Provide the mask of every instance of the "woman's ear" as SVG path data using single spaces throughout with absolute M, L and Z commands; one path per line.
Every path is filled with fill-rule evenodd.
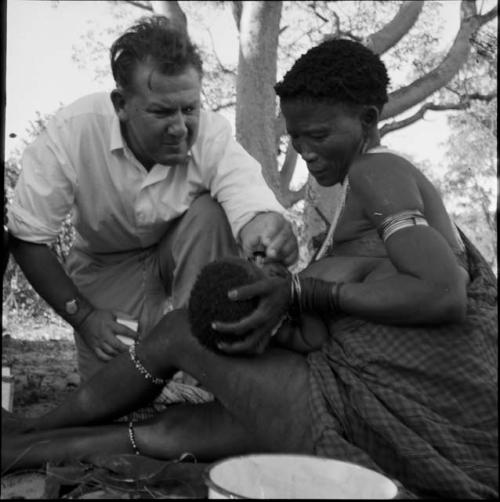
M 364 108 L 361 115 L 361 120 L 363 128 L 366 130 L 373 128 L 378 123 L 379 117 L 379 111 L 377 107 L 373 105 L 369 105 Z

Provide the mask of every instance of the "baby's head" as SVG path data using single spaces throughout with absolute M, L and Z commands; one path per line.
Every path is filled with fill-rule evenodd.
M 258 301 L 257 297 L 249 300 L 234 301 L 229 299 L 227 295 L 229 290 L 258 281 L 268 275 L 277 273 L 275 267 L 266 272 L 267 267 L 261 268 L 254 263 L 241 258 L 228 257 L 207 264 L 200 272 L 192 288 L 188 308 L 189 320 L 192 332 L 202 345 L 214 351 L 218 351 L 217 344 L 221 342 L 231 343 L 239 339 L 245 339 L 243 334 L 238 339 L 236 334 L 221 333 L 212 329 L 211 323 L 215 321 L 228 322 L 235 322 L 249 315 L 256 308 Z

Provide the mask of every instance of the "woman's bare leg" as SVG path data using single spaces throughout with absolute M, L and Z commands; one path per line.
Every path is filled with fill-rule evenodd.
M 174 459 L 187 452 L 191 453 L 200 461 L 209 461 L 225 456 L 260 450 L 254 439 L 217 401 L 197 405 L 187 404 L 175 405 L 153 418 L 134 425 L 134 433 L 137 446 L 141 454 L 161 459 Z M 23 434 L 3 439 L 2 448 L 2 471 L 13 469 L 37 467 L 48 461 L 85 460 L 95 453 L 104 454 L 134 454 L 128 434 L 128 424 L 113 424 L 101 426 L 67 428 Z
M 144 365 L 155 375 L 164 376 L 174 368 L 179 368 L 191 374 L 215 395 L 218 401 L 212 404 L 175 406 L 156 418 L 136 426 L 136 441 L 146 455 L 172 458 L 187 450 L 201 458 L 210 458 L 247 451 L 312 452 L 311 423 L 308 404 L 308 369 L 305 359 L 299 355 L 285 350 L 271 349 L 259 357 L 231 357 L 215 354 L 204 348 L 191 336 L 185 311 L 175 311 L 164 318 L 137 348 L 137 353 Z M 120 356 L 76 392 L 74 397 L 42 419 L 45 428 L 55 423 L 67 427 L 84 420 L 96 422 L 96 414 L 102 418 L 121 412 L 154 393 L 154 389 L 135 368 L 127 357 Z M 30 445 L 35 445 L 24 455 L 24 466 L 55 458 L 70 458 L 81 457 L 95 452 L 122 453 L 131 452 L 127 428 L 123 424 L 94 427 L 81 427 L 37 432 L 11 437 L 4 435 L 2 449 L 2 464 L 4 469 Z M 121 391 L 117 398 L 109 384 L 111 376 L 115 391 Z
M 303 451 L 311 448 L 311 423 L 308 402 L 309 389 L 308 380 L 309 374 L 307 362 L 303 356 L 283 349 L 269 349 L 262 355 L 255 357 L 236 357 L 216 354 L 201 346 L 190 333 L 186 312 L 179 310 L 166 317 L 157 325 L 158 329 L 148 337 L 138 349 L 138 353 L 150 369 L 160 369 L 164 363 L 162 356 L 166 351 L 157 349 L 161 344 L 161 332 L 168 333 L 170 347 L 175 349 L 169 355 L 168 362 L 193 376 L 206 388 L 211 391 L 222 405 L 258 442 L 260 446 L 269 449 L 283 451 Z

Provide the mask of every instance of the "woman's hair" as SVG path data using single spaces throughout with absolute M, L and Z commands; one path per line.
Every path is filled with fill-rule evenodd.
M 221 333 L 212 329 L 211 325 L 213 321 L 235 322 L 247 316 L 257 307 L 258 298 L 239 301 L 230 300 L 227 295 L 229 290 L 240 286 L 252 283 L 264 276 L 263 272 L 254 264 L 242 258 L 226 258 L 209 263 L 202 268 L 192 288 L 188 306 L 188 316 L 192 333 L 202 345 L 214 351 L 218 351 L 217 343 L 221 342 L 230 343 L 243 339 L 244 335 L 238 338 L 235 334 Z
M 168 75 L 178 75 L 191 66 L 202 76 L 202 61 L 197 48 L 190 40 L 185 30 L 180 29 L 173 24 L 164 16 L 155 16 L 142 18 L 118 38 L 111 46 L 110 53 L 112 74 L 116 83 L 125 89 L 131 89 L 132 76 L 138 63 L 150 61 L 155 64 L 160 73 Z
M 342 103 L 366 105 L 375 105 L 381 110 L 384 104 L 388 101 L 387 88 L 389 81 L 385 65 L 377 55 L 360 43 L 345 39 L 330 39 L 310 49 L 298 59 L 280 82 L 275 85 L 275 91 L 282 100 L 291 99 L 305 99 L 322 100 Z

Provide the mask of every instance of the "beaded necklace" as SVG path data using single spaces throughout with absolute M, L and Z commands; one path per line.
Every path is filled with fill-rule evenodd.
M 322 244 L 316 254 L 314 255 L 309 264 L 323 257 L 328 249 L 332 245 L 333 239 L 333 235 L 337 226 L 341 216 L 344 212 L 346 199 L 349 189 L 349 183 L 348 174 L 347 174 L 344 181 L 341 185 L 340 201 L 336 206 L 327 234 Z M 361 155 L 368 153 L 372 150 L 374 150 L 379 147 L 373 147 L 372 149 L 368 149 L 368 138 L 364 143 L 361 149 Z

